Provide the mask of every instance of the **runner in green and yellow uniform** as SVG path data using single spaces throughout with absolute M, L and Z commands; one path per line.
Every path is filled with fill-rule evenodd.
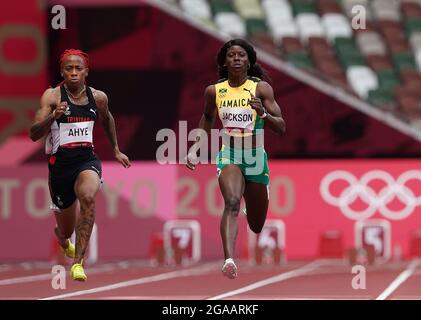
M 238 216 L 241 198 L 245 199 L 248 224 L 252 232 L 259 233 L 262 229 L 266 219 L 269 197 L 269 172 L 266 154 L 263 143 L 263 129 L 267 127 L 281 135 L 285 132 L 285 125 L 280 108 L 275 100 L 272 87 L 265 81 L 261 80 L 266 77 L 262 69 L 256 62 L 256 53 L 253 47 L 243 39 L 233 39 L 224 44 L 218 53 L 217 59 L 220 79 L 217 84 L 208 86 L 205 91 L 205 109 L 198 127 L 202 129 L 209 135 L 217 113 L 224 127 L 223 144 L 216 160 L 219 184 L 225 205 L 220 227 L 225 259 L 222 269 L 223 274 L 231 279 L 237 278 L 237 267 L 234 261 L 234 251 L 236 238 L 238 231 Z M 187 167 L 194 170 L 197 153 L 206 137 L 199 135 L 196 139 L 196 143 L 192 146 L 187 157 Z

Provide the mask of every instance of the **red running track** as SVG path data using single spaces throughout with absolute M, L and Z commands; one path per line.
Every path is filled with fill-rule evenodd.
M 33 262 L 14 264 L 0 264 L 0 299 L 74 299 L 175 300 L 239 300 L 248 299 L 255 300 L 264 299 L 295 300 L 299 299 L 312 300 L 330 300 L 345 299 L 349 300 L 386 299 L 421 299 L 421 260 L 415 260 L 365 266 L 366 289 L 353 289 L 352 280 L 358 275 L 352 272 L 352 266 L 341 260 L 317 260 L 313 261 L 291 261 L 281 266 L 266 265 L 253 267 L 243 260 L 238 263 L 239 277 L 233 281 L 223 277 L 220 270 L 222 261 L 212 262 L 180 267 L 153 267 L 144 261 L 126 261 L 107 263 L 101 263 L 85 268 L 89 280 L 84 283 L 72 281 L 68 274 L 69 266 L 66 266 L 66 289 L 52 289 L 52 264 L 48 263 Z

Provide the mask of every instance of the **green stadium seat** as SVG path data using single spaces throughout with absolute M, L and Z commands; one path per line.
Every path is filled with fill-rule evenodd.
M 339 56 L 339 60 L 341 63 L 344 69 L 346 69 L 352 66 L 362 66 L 366 65 L 365 61 L 362 55 L 358 54 L 349 54 L 351 55 L 347 55 Z
M 315 2 L 311 0 L 292 0 L 291 2 L 294 16 L 295 16 L 302 13 L 313 13 L 317 14 L 317 10 Z
M 235 11 L 230 1 L 222 0 L 210 0 L 210 4 L 213 14 L 216 15 L 217 13 L 226 12 L 235 12 Z
M 334 41 L 334 45 L 335 51 L 339 60 L 345 69 L 349 68 L 350 66 L 361 65 L 366 65 L 365 60 L 357 46 L 352 38 L 336 38 Z
M 352 38 L 345 38 L 339 37 L 334 39 L 334 46 L 335 50 L 338 55 L 356 54 L 360 54 L 360 51 Z
M 267 32 L 267 28 L 264 20 L 262 19 L 254 18 L 250 18 L 245 21 L 246 25 L 247 32 L 250 36 L 251 35 L 258 33 L 265 33 Z
M 393 94 L 390 90 L 382 88 L 377 88 L 379 89 L 371 90 L 369 91 L 367 101 L 371 104 L 378 107 L 385 106 L 392 104 L 394 101 Z
M 407 34 L 408 37 L 413 33 L 421 31 L 421 19 L 419 18 L 411 18 L 413 19 L 408 19 L 404 21 L 405 30 Z
M 396 87 L 401 84 L 401 82 L 398 76 L 393 69 L 388 69 L 390 70 L 384 70 L 378 73 L 377 74 L 379 81 L 379 87 L 383 89 L 388 91 L 393 92 Z
M 413 54 L 410 52 L 404 52 L 402 53 L 396 53 L 392 55 L 392 58 L 396 71 L 399 72 L 404 69 L 416 69 L 416 63 Z
M 299 68 L 306 69 L 313 69 L 314 67 L 311 59 L 307 52 L 296 52 L 292 53 L 288 53 L 287 56 L 287 61 Z

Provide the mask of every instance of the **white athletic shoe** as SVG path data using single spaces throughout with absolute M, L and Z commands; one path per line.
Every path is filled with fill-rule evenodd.
M 224 264 L 222 268 L 222 272 L 224 276 L 228 277 L 230 279 L 235 279 L 237 276 L 237 267 L 233 259 L 231 258 L 227 259 L 226 259 Z

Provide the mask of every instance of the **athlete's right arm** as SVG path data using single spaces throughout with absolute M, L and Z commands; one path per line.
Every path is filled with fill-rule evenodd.
M 63 114 L 67 107 L 67 105 L 65 102 L 61 103 L 58 107 L 55 107 L 57 99 L 54 89 L 50 88 L 46 90 L 41 98 L 40 104 L 40 108 L 37 110 L 34 121 L 30 129 L 30 136 L 32 141 L 36 141 L 46 135 L 50 130 L 51 125 L 55 119 L 57 119 Z
M 197 152 L 200 148 L 202 144 L 209 136 L 212 128 L 213 128 L 216 116 L 216 112 L 217 110 L 215 101 L 216 95 L 215 85 L 210 85 L 205 89 L 204 98 L 205 102 L 204 111 L 200 120 L 198 129 L 201 129 L 199 133 L 196 138 L 196 142 L 192 146 L 189 151 L 187 158 L 187 167 L 193 170 L 195 167 L 194 159 L 197 158 Z

